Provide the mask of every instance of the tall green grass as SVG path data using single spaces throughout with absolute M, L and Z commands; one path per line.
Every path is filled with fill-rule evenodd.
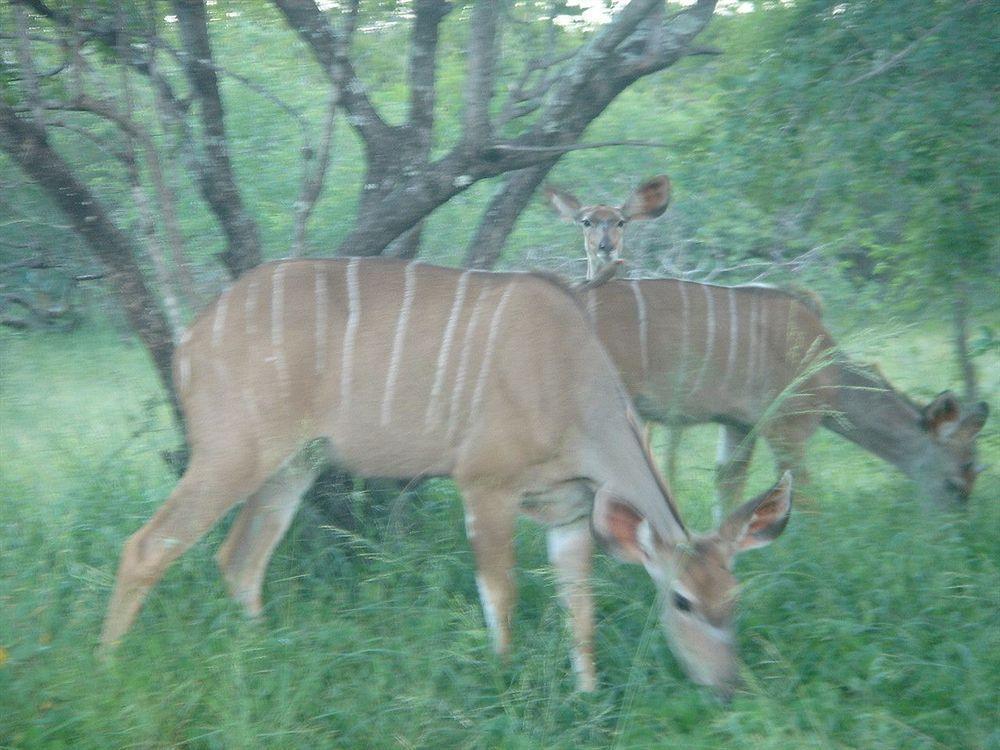
M 71 336 L 0 335 L 0 648 L 0 748 L 194 747 L 493 748 L 1000 748 L 996 706 L 1000 688 L 1000 481 L 994 468 L 982 476 L 968 511 L 954 515 L 922 507 L 898 472 L 830 434 L 819 433 L 809 448 L 813 485 L 798 498 L 790 528 L 774 545 L 741 558 L 737 573 L 744 585 L 738 632 L 750 688 L 727 708 L 682 676 L 651 614 L 653 588 L 641 570 L 601 558 L 597 566 L 599 691 L 590 697 L 574 694 L 567 644 L 539 529 L 525 522 L 518 537 L 520 599 L 512 659 L 505 665 L 491 655 L 475 591 L 472 558 L 464 539 L 460 500 L 449 482 L 431 482 L 393 524 L 364 511 L 356 531 L 328 528 L 312 509 L 304 509 L 277 551 L 267 576 L 264 621 L 251 624 L 227 598 L 211 557 L 225 524 L 174 565 L 153 593 L 135 628 L 109 662 L 99 662 L 93 653 L 122 541 L 152 514 L 174 482 L 156 455 L 177 440 L 155 398 L 155 382 L 140 350 L 126 347 L 113 331 L 101 329 Z M 704 529 L 709 522 L 714 429 L 687 430 L 675 489 L 692 526 Z M 912 387 L 941 388 L 938 364 L 943 338 L 906 331 L 879 351 L 888 372 Z M 982 460 L 997 465 L 1000 448 L 995 416 L 981 442 Z M 757 490 L 775 478 L 765 451 L 754 462 L 750 489 Z M 983 378 L 995 399 L 996 371 Z

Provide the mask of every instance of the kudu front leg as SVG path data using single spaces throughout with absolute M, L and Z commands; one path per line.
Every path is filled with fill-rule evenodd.
M 550 528 L 547 533 L 548 556 L 555 572 L 559 597 L 566 610 L 573 639 L 572 662 L 579 691 L 592 692 L 597 688 L 597 682 L 593 651 L 594 610 L 589 578 L 591 570 L 593 538 L 588 517 L 569 524 Z
M 508 493 L 462 488 L 466 508 L 466 533 L 475 555 L 477 569 L 476 580 L 485 620 L 492 639 L 494 650 L 500 657 L 508 654 L 511 641 L 511 618 L 516 599 L 516 588 L 513 576 L 514 557 L 513 538 L 518 505 Z
M 208 457 L 195 456 L 184 475 L 166 502 L 146 524 L 128 539 L 123 549 L 114 588 L 102 630 L 101 649 L 107 651 L 130 629 L 149 592 L 172 562 L 186 551 L 234 505 L 259 487 L 261 475 L 239 462 L 228 459 L 239 452 Z

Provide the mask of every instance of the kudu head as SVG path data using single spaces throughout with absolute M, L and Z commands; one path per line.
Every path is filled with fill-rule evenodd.
M 620 208 L 602 204 L 583 206 L 575 196 L 551 186 L 545 188 L 546 200 L 563 220 L 579 223 L 583 229 L 585 248 L 588 260 L 588 279 L 592 279 L 604 266 L 620 261 L 622 256 L 624 229 L 627 221 L 657 218 L 666 210 L 670 200 L 671 186 L 667 176 L 661 175 L 649 180 L 638 187 Z
M 920 427 L 927 432 L 930 439 L 930 446 L 916 457 L 912 473 L 923 493 L 932 498 L 943 499 L 952 503 L 964 503 L 970 497 L 977 475 L 983 470 L 976 462 L 975 440 L 988 418 L 988 405 L 981 401 L 963 409 L 954 393 L 945 390 L 920 411 Z
M 691 679 L 700 684 L 710 686 L 724 699 L 729 699 L 740 684 L 739 667 L 733 624 L 739 589 L 732 571 L 733 560 L 742 552 L 767 545 L 781 534 L 787 523 L 791 508 L 791 476 L 787 471 L 773 487 L 736 509 L 712 532 L 705 534 L 686 534 L 686 538 L 665 539 L 637 509 L 604 491 L 599 491 L 595 499 L 594 522 L 595 532 L 621 560 L 643 565 L 657 586 L 661 608 L 660 617 L 672 650 Z

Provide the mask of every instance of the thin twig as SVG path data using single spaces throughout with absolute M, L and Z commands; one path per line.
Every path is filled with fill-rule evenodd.
M 523 146 L 512 144 L 499 144 L 490 148 L 497 151 L 522 152 L 565 153 L 565 152 L 617 146 L 636 147 L 663 148 L 673 148 L 670 144 L 650 141 L 632 140 L 623 141 L 611 141 L 581 144 L 570 144 L 562 146 L 541 147 Z

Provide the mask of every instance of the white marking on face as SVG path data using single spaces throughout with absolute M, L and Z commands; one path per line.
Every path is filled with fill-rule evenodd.
M 220 297 L 216 305 L 212 329 L 212 347 L 217 348 L 221 342 L 226 320 L 229 294 L 229 290 L 225 290 Z
M 729 349 L 727 353 L 726 365 L 723 378 L 721 382 L 720 389 L 724 391 L 727 387 L 732 376 L 734 368 L 738 345 L 738 324 L 737 307 L 735 291 L 731 286 L 727 290 L 730 318 L 730 326 Z
M 442 391 L 455 330 L 458 322 L 466 293 L 468 278 L 470 271 L 466 271 L 459 277 L 451 309 L 442 338 L 442 342 L 436 365 L 435 379 L 433 384 L 425 417 L 425 430 L 430 429 L 436 415 L 438 402 Z
M 327 333 L 327 274 L 323 264 L 317 264 L 315 270 L 315 373 L 321 374 L 326 364 L 327 355 L 326 351 L 328 334 Z
M 285 359 L 283 347 L 284 279 L 286 268 L 285 264 L 279 264 L 274 267 L 272 274 L 271 334 L 272 354 L 277 372 L 282 399 L 286 402 L 290 396 L 288 368 Z
M 630 284 L 636 303 L 636 311 L 638 322 L 638 328 L 643 378 L 645 378 L 649 370 L 648 337 L 648 326 L 645 300 L 638 281 L 633 279 Z
M 486 383 L 490 370 L 497 337 L 500 329 L 500 323 L 503 312 L 513 288 L 512 284 L 508 285 L 504 291 L 491 319 L 487 343 L 473 395 L 469 416 L 470 420 L 474 418 L 477 412 L 484 393 Z
M 715 314 L 714 301 L 711 289 L 708 285 L 701 285 L 706 301 L 706 346 L 701 366 L 691 390 L 692 393 L 696 393 L 699 389 L 710 364 L 714 346 L 715 326 Z
M 352 258 L 348 263 L 346 271 L 346 281 L 348 297 L 348 316 L 345 330 L 342 357 L 341 388 L 341 410 L 349 409 L 352 383 L 354 347 L 360 312 L 360 295 L 358 279 L 358 258 Z
M 449 424 L 446 438 L 451 441 L 457 429 L 460 410 L 461 399 L 464 389 L 475 332 L 487 294 L 490 290 L 489 282 L 485 282 L 481 289 L 468 322 L 465 334 L 449 410 Z
M 415 266 L 417 261 L 412 261 L 406 266 L 403 299 L 397 321 L 390 362 L 384 390 L 381 413 L 381 426 L 389 425 L 395 388 L 399 373 L 408 322 L 416 289 Z
M 731 631 L 727 629 L 715 626 L 703 621 L 699 621 L 699 627 L 704 634 L 717 641 L 727 646 L 732 646 L 734 642 L 734 638 Z

